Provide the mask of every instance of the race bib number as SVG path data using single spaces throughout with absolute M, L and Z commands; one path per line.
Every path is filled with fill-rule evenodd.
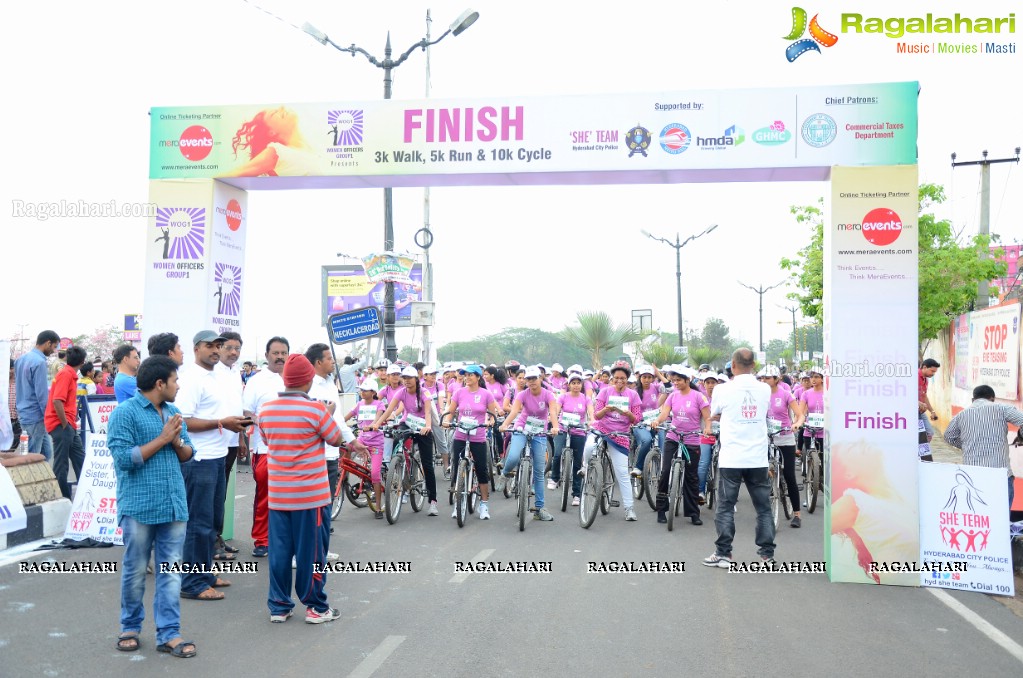
M 564 427 L 579 427 L 581 423 L 581 418 L 579 414 L 575 413 L 569 413 L 562 413 L 561 422 Z
M 771 418 L 767 418 L 767 423 L 768 431 L 773 434 L 777 434 L 781 431 L 783 426 L 781 421 L 776 419 Z
M 629 398 L 622 396 L 610 396 L 607 401 L 607 405 L 625 411 L 629 411 Z
M 425 419 L 410 415 L 406 417 L 405 422 L 413 432 L 418 432 L 423 429 L 427 425 Z
M 809 427 L 823 429 L 824 427 L 824 413 L 811 413 L 807 415 L 806 421 L 806 425 Z
M 469 416 L 462 416 L 459 420 L 459 426 L 470 431 L 475 429 L 479 426 L 479 422 L 477 421 L 475 417 Z
M 652 410 L 647 410 L 642 413 L 642 423 L 648 425 L 652 424 L 656 420 L 660 413 L 656 408 Z
M 377 417 L 377 411 L 375 406 L 364 406 L 359 408 L 357 419 L 358 422 L 373 422 Z
M 524 431 L 528 434 L 539 434 L 545 431 L 546 422 L 542 419 L 535 417 L 527 417 L 524 427 Z

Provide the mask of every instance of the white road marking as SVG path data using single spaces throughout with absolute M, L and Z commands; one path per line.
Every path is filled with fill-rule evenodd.
M 1023 647 L 987 621 L 975 612 L 964 605 L 946 592 L 935 588 L 927 588 L 929 592 L 975 627 L 979 631 L 1004 649 L 1018 661 L 1023 662 Z
M 348 676 L 348 678 L 369 678 L 400 645 L 405 640 L 406 636 L 387 636 Z
M 495 551 L 495 549 L 484 549 L 473 557 L 469 562 L 476 562 L 485 560 L 491 556 Z M 461 572 L 454 575 L 449 581 L 449 583 L 461 583 L 468 579 L 471 572 Z
M 54 540 L 50 537 L 13 547 L 3 552 L 3 556 L 0 560 L 0 567 L 28 559 L 25 556 L 31 553 L 37 548 L 45 544 L 49 544 Z

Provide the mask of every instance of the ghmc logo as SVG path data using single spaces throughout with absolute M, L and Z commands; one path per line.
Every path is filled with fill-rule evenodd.
M 821 52 L 819 45 L 826 47 L 834 46 L 838 40 L 837 36 L 823 29 L 818 22 L 818 15 L 815 14 L 807 25 L 807 12 L 799 7 L 792 7 L 792 29 L 784 40 L 796 40 L 786 48 L 785 54 L 788 61 L 793 62 L 800 56 L 809 51 Z M 811 38 L 801 38 L 808 29 Z

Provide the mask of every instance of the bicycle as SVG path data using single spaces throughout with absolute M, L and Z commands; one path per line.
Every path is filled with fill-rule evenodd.
M 779 448 L 774 441 L 776 435 L 791 433 L 791 429 L 783 429 L 780 421 L 769 418 L 767 419 L 769 442 L 769 473 L 771 480 L 771 509 L 776 530 L 779 525 L 779 504 L 787 520 L 792 518 L 793 510 L 788 495 L 787 484 L 784 477 L 784 460 Z
M 566 442 L 561 454 L 561 481 L 562 504 L 561 508 L 562 512 L 566 512 L 569 505 L 572 492 L 573 480 L 576 474 L 573 472 L 574 452 L 571 446 L 571 437 L 573 431 L 588 434 L 589 428 L 584 425 L 573 425 L 565 428 Z
M 538 434 L 548 440 L 546 433 L 546 422 L 527 417 L 524 427 L 512 429 L 514 433 L 522 433 L 526 439 L 526 443 L 520 458 L 519 467 L 514 478 L 514 483 L 506 481 L 505 485 L 513 484 L 512 494 L 517 502 L 517 517 L 519 524 L 519 532 L 524 531 L 526 520 L 526 515 L 530 513 L 529 500 L 531 493 L 533 476 L 532 455 L 532 441 Z
M 481 495 L 478 479 L 475 471 L 473 456 L 467 442 L 465 452 L 459 462 L 456 474 L 455 486 L 450 492 L 451 499 L 456 508 L 456 518 L 459 528 L 464 527 L 468 514 L 474 513 Z M 479 426 L 477 421 L 463 418 L 455 426 L 470 436 Z M 441 419 L 442 423 L 446 417 L 453 417 L 455 412 L 444 414 Z
M 641 477 L 630 476 L 633 489 L 633 496 L 636 501 L 645 497 L 652 510 L 656 510 L 656 495 L 660 475 L 661 453 L 658 441 L 658 431 L 650 426 L 652 419 L 644 423 L 633 425 L 633 429 L 641 428 L 649 431 L 652 439 L 651 446 L 643 465 Z M 629 468 L 633 469 L 636 459 L 637 450 L 634 437 L 633 444 L 630 448 L 630 455 Z
M 672 462 L 669 480 L 668 495 L 667 526 L 668 531 L 673 531 L 673 525 L 674 517 L 678 516 L 682 507 L 683 493 L 682 485 L 686 466 L 690 464 L 691 460 L 688 450 L 683 441 L 687 435 L 700 435 L 702 431 L 682 431 L 669 424 L 668 431 L 678 433 L 679 441 L 675 456 Z
M 425 504 L 427 495 L 424 472 L 418 453 L 418 448 L 411 437 L 417 432 L 404 423 L 382 428 L 384 435 L 394 441 L 390 468 L 387 472 L 384 491 L 384 500 L 385 514 L 389 524 L 394 524 L 399 520 L 402 504 L 402 498 L 406 493 L 409 497 L 409 502 L 414 512 L 420 512 Z
M 716 480 L 718 473 L 718 469 L 720 446 L 720 421 L 711 421 L 711 433 L 715 437 L 715 441 L 711 449 L 711 460 L 707 472 L 705 488 L 706 504 L 708 510 L 713 509 L 717 491 L 716 486 Z
M 811 515 L 815 510 L 818 497 L 823 491 L 823 457 L 822 440 L 816 436 L 816 432 L 823 431 L 824 425 L 824 415 L 820 413 L 809 413 L 806 418 L 804 426 L 804 431 L 808 432 L 812 445 L 805 452 L 803 456 L 803 480 L 805 495 L 804 504 Z
M 614 499 L 614 494 L 617 483 L 614 473 L 613 465 L 608 455 L 608 449 L 607 434 L 597 432 L 598 439 L 596 449 L 585 467 L 580 502 L 580 525 L 587 530 L 594 522 L 598 506 L 602 515 L 606 515 L 612 507 L 620 506 L 620 501 Z
M 360 508 L 368 506 L 375 514 L 379 509 L 379 501 L 372 484 L 369 460 L 364 453 L 353 453 L 349 450 L 345 450 L 345 454 L 339 459 L 339 477 L 332 500 L 331 509 L 331 520 L 336 519 L 341 510 L 345 497 L 355 506 Z

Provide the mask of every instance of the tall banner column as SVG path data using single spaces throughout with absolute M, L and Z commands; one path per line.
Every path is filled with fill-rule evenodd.
M 891 571 L 920 558 L 919 526 L 917 369 L 918 355 L 918 175 L 916 165 L 884 167 L 833 167 L 830 217 L 824 231 L 825 351 L 825 554 L 830 581 L 919 586 L 919 573 Z

